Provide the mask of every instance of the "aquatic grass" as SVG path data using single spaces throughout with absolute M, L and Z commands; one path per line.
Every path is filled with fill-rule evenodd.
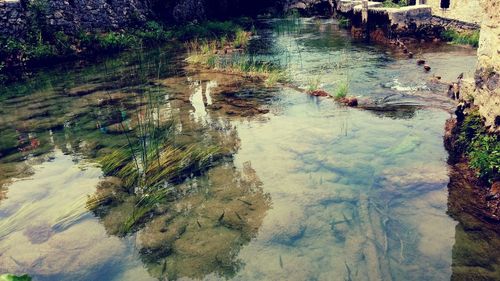
M 445 40 L 450 42 L 454 44 L 470 45 L 474 47 L 478 47 L 480 34 L 480 30 L 469 31 L 459 32 L 453 29 L 446 29 L 441 33 L 441 37 Z
M 279 83 L 285 83 L 289 82 L 290 78 L 287 72 L 285 71 L 272 71 L 267 74 L 267 77 L 264 82 L 267 87 L 273 87 Z
M 53 219 L 53 223 L 51 226 L 51 228 L 57 231 L 62 231 L 68 228 L 73 225 L 81 219 L 87 214 L 86 203 L 86 197 L 83 197 L 66 206 L 66 209 L 61 210 L 64 211 L 60 215 Z
M 310 93 L 319 89 L 321 82 L 321 77 L 320 75 L 316 75 L 315 77 L 309 78 L 307 83 L 306 90 L 309 94 Z
M 272 86 L 279 82 L 284 82 L 288 79 L 283 69 L 272 63 L 258 60 L 253 57 L 239 53 L 233 53 L 225 54 L 216 47 L 224 45 L 217 41 L 204 41 L 194 40 L 187 43 L 188 55 L 185 61 L 191 64 L 197 65 L 218 71 L 243 75 L 264 80 L 266 84 Z
M 133 126 L 129 129 L 122 125 L 128 116 L 122 114 L 122 119 L 119 123 L 122 133 L 127 140 L 127 145 L 112 148 L 111 152 L 101 156 L 98 160 L 105 176 L 116 177 L 120 179 L 119 188 L 131 195 L 134 202 L 134 208 L 123 222 L 120 230 L 121 234 L 129 233 L 148 214 L 154 211 L 157 205 L 176 193 L 174 186 L 192 175 L 201 174 L 212 166 L 221 156 L 221 149 L 216 146 L 198 143 L 189 145 L 185 144 L 177 144 L 174 137 L 176 124 L 172 119 L 160 120 L 160 108 L 164 102 L 163 92 L 158 88 L 144 86 L 138 96 L 140 106 L 129 116 L 133 118 Z M 217 49 L 218 42 L 214 40 L 209 41 L 194 40 L 188 43 L 188 48 L 193 48 L 204 54 L 210 53 Z M 134 69 L 137 83 L 145 86 L 148 82 L 148 72 L 152 66 L 142 63 L 140 56 L 138 65 Z M 87 207 L 93 210 L 97 210 L 101 204 L 110 204 L 114 200 L 113 195 L 104 194 L 103 196 L 94 196 L 87 201 Z M 158 64 L 157 78 L 159 79 L 161 66 L 161 60 Z
M 76 200 L 60 206 L 59 207 L 56 213 L 50 213 L 46 219 L 51 228 L 58 231 L 63 231 L 78 221 L 87 214 L 87 210 L 85 207 L 85 201 L 86 197 L 81 197 Z M 40 210 L 37 209 L 39 205 L 33 201 L 22 205 L 15 213 L 0 221 L 0 239 L 1 239 L 12 233 L 20 230 L 35 219 Z
M 348 81 L 343 81 L 339 83 L 335 91 L 334 98 L 338 100 L 342 99 L 346 97 L 349 91 L 349 85 Z
M 250 32 L 245 31 L 241 29 L 240 29 L 236 31 L 235 37 L 232 43 L 234 48 L 246 48 L 250 40 L 251 34 Z

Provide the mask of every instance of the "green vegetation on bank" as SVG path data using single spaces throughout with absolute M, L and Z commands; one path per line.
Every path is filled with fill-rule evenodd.
M 0 281 L 31 281 L 32 279 L 30 276 L 26 275 L 17 276 L 12 274 L 3 274 L 1 275 L 0 276 Z
M 498 135 L 488 133 L 485 128 L 483 121 L 478 111 L 476 109 L 467 115 L 460 129 L 458 140 L 458 146 L 468 159 L 471 167 L 475 169 L 480 178 L 491 183 L 500 179 L 500 140 Z
M 166 26 L 158 22 L 150 21 L 126 31 L 98 33 L 80 32 L 73 35 L 66 34 L 60 31 L 51 31 L 40 18 L 44 15 L 42 7 L 34 10 L 41 11 L 33 14 L 28 35 L 24 39 L 0 37 L 0 84 L 13 79 L 19 79 L 19 72 L 13 77 L 7 77 L 8 71 L 11 75 L 18 70 L 28 66 L 44 65 L 48 62 L 61 61 L 91 55 L 111 54 L 126 50 L 137 49 L 145 47 L 159 45 L 171 40 L 177 40 L 186 41 L 195 38 L 205 39 L 226 38 L 231 38 L 236 47 L 244 47 L 249 38 L 248 33 L 244 31 L 243 26 L 249 27 L 252 23 L 247 19 L 240 19 L 236 21 L 226 21 L 220 22 L 210 21 L 197 24 L 190 24 L 183 26 Z
M 408 0 L 391 1 L 393 0 L 384 0 L 386 1 L 382 2 L 383 7 L 394 8 L 398 8 L 408 6 L 407 1 Z
M 478 47 L 479 41 L 480 31 L 478 30 L 462 32 L 459 32 L 453 29 L 446 29 L 441 33 L 441 37 L 445 40 L 453 43 L 454 44 L 470 45 L 474 47 Z

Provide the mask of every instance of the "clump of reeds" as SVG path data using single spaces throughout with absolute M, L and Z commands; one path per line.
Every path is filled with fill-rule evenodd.
M 249 43 L 244 38 L 248 38 L 242 32 L 239 40 L 237 34 L 237 41 L 230 42 L 217 40 L 207 41 L 203 41 L 195 40 L 191 41 L 187 44 L 188 56 L 185 60 L 189 63 L 199 65 L 214 70 L 243 75 L 264 80 L 267 86 L 272 86 L 280 82 L 286 82 L 287 76 L 283 70 L 278 66 L 270 62 L 260 61 L 249 55 L 245 55 L 242 50 L 231 49 L 227 46 L 245 46 Z
M 318 75 L 309 79 L 306 87 L 306 91 L 309 93 L 310 93 L 319 89 L 320 87 L 321 81 L 321 77 Z
M 334 98 L 338 100 L 345 98 L 346 98 L 349 91 L 349 85 L 348 81 L 343 81 L 339 83 L 335 91 Z
M 233 42 L 233 46 L 236 48 L 246 48 L 250 40 L 251 34 L 252 33 L 239 29 L 236 33 Z

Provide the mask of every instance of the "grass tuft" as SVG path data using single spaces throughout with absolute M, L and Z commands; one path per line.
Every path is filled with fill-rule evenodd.
M 334 98 L 338 100 L 346 97 L 349 91 L 349 83 L 346 81 L 342 81 L 344 82 L 340 82 L 335 91 L 335 93 Z

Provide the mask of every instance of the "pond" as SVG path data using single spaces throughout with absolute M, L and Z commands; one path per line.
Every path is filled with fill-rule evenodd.
M 392 47 L 356 41 L 333 20 L 294 19 L 261 21 L 247 52 L 256 59 L 269 61 L 286 68 L 293 85 L 269 86 L 237 75 L 197 69 L 186 65 L 180 46 L 173 44 L 157 49 L 123 54 L 92 65 L 65 66 L 44 70 L 28 82 L 7 87 L 0 99 L 0 272 L 28 273 L 36 280 L 445 280 L 499 280 L 500 254 L 494 251 L 500 244 L 497 232 L 462 210 L 460 203 L 447 201 L 461 194 L 448 188 L 450 169 L 443 143 L 444 124 L 455 104 L 445 96 L 446 83 L 436 82 L 435 75 L 452 82 L 461 73 L 471 74 L 475 68 L 475 49 L 436 43 L 412 45 L 414 60 Z M 312 97 L 302 92 L 313 82 L 332 94 L 341 83 L 349 84 L 349 94 L 358 97 L 363 108 L 342 107 L 331 99 Z M 430 73 L 416 65 L 416 58 L 424 58 L 433 67 Z

